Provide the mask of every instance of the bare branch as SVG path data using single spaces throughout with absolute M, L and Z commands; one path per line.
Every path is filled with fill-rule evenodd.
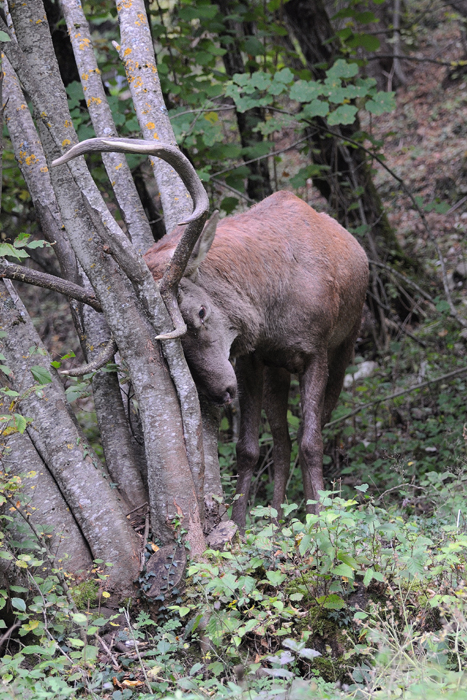
M 396 392 L 388 396 L 377 399 L 368 403 L 359 405 L 358 407 L 345 415 L 339 418 L 329 422 L 324 426 L 327 428 L 332 427 L 342 422 L 368 408 L 381 403 L 392 400 L 399 397 L 426 387 L 454 377 L 467 372 L 467 367 L 463 367 L 434 379 L 418 384 L 408 389 Z
M 84 288 L 78 285 L 58 277 L 16 264 L 10 263 L 5 260 L 0 260 L 0 278 L 4 278 L 23 282 L 58 292 L 85 304 L 89 305 L 97 311 L 102 313 L 102 308 L 99 302 L 94 295 L 88 294 Z

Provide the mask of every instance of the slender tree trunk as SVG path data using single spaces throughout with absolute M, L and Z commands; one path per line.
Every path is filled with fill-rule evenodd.
M 229 0 L 222 0 L 219 4 L 221 11 L 225 18 L 224 23 L 226 30 L 226 36 L 221 39 L 221 45 L 226 51 L 223 57 L 224 64 L 227 75 L 232 78 L 235 73 L 245 74 L 245 66 L 239 46 L 238 38 L 240 29 L 239 25 L 229 17 L 233 9 Z M 242 146 L 245 152 L 244 158 L 245 162 L 252 157 L 249 152 L 263 142 L 263 135 L 253 130 L 264 118 L 261 108 L 254 108 L 243 112 L 235 111 Z M 269 169 L 268 158 L 248 164 L 249 173 L 247 184 L 247 192 L 249 197 L 256 201 L 260 201 L 272 193 Z
M 322 195 L 326 197 L 343 225 L 352 228 L 365 227 L 371 255 L 385 259 L 389 257 L 404 257 L 394 232 L 389 223 L 380 198 L 372 179 L 371 166 L 362 150 L 345 145 L 345 138 L 354 138 L 360 128 L 358 119 L 351 125 L 332 129 L 342 138 L 337 138 L 327 133 L 324 120 L 317 118 L 309 131 L 312 144 L 314 162 L 326 168 L 323 175 L 312 180 Z M 339 46 L 334 38 L 335 34 L 322 0 L 291 0 L 283 5 L 287 23 L 298 41 L 308 68 L 316 79 L 324 79 L 325 71 L 340 54 Z

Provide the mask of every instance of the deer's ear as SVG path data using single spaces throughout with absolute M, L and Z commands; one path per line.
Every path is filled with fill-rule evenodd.
M 207 221 L 199 238 L 191 255 L 186 268 L 184 276 L 191 278 L 195 277 L 199 267 L 205 258 L 213 242 L 216 231 L 219 218 L 219 212 L 216 210 Z

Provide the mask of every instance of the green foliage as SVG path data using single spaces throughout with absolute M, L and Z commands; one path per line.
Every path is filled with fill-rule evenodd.
M 29 256 L 25 248 L 34 249 L 41 248 L 45 246 L 50 247 L 50 244 L 43 240 L 37 240 L 29 241 L 31 235 L 27 233 L 21 233 L 14 239 L 13 244 L 2 242 L 0 245 L 0 257 L 8 256 L 9 257 L 13 257 L 19 260 L 30 257 Z
M 255 525 L 226 551 L 208 551 L 200 561 L 190 563 L 188 584 L 182 600 L 157 622 L 145 611 L 136 612 L 134 621 L 124 609 L 125 627 L 118 627 L 116 639 L 138 653 L 118 654 L 119 670 L 112 668 L 108 657 L 99 655 L 99 636 L 106 619 L 87 612 L 98 587 L 92 580 L 75 585 L 67 598 L 62 575 L 54 569 L 43 575 L 47 549 L 41 536 L 18 556 L 15 563 L 28 573 L 28 587 L 12 586 L 10 605 L 20 625 L 18 651 L 7 650 L 0 665 L 4 697 L 106 697 L 110 689 L 114 698 L 199 698 L 207 692 L 215 698 L 241 697 L 246 688 L 251 699 L 292 688 L 319 698 L 352 698 L 384 688 L 376 697 L 396 699 L 401 688 L 406 698 L 437 697 L 456 698 L 456 689 L 464 693 L 467 686 L 462 670 L 467 643 L 467 628 L 463 575 L 467 554 L 467 530 L 462 520 L 447 527 L 436 521 L 402 517 L 374 504 L 363 484 L 350 500 L 329 492 L 321 493 L 321 515 L 299 518 L 297 506 L 285 506 L 284 520 L 277 524 L 277 512 L 262 506 L 254 510 Z M 442 491 L 443 507 L 452 516 L 457 506 L 453 491 Z M 446 478 L 428 477 L 445 490 Z M 241 663 L 243 680 L 233 671 Z M 338 691 L 335 684 L 339 679 L 343 684 Z M 0 591 L 5 601 L 8 592 Z

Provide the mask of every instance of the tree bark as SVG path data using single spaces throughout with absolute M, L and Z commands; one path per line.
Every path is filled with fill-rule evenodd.
M 245 73 L 245 66 L 238 41 L 239 29 L 238 24 L 228 17 L 232 14 L 232 7 L 229 0 L 221 0 L 219 6 L 224 18 L 224 24 L 226 31 L 226 36 L 221 39 L 221 45 L 227 51 L 222 58 L 227 75 L 231 78 L 237 73 L 241 74 Z M 248 160 L 252 157 L 248 154 L 248 150 L 263 142 L 263 135 L 259 132 L 255 132 L 254 128 L 265 119 L 260 107 L 241 112 L 235 110 L 236 118 L 242 146 L 245 151 L 244 160 Z M 247 165 L 250 172 L 247 181 L 247 192 L 249 197 L 257 202 L 272 194 L 270 178 L 268 159 L 266 158 Z
M 351 125 L 344 125 L 332 130 L 341 137 L 331 136 L 327 131 L 324 120 L 317 118 L 309 130 L 313 151 L 313 162 L 326 168 L 322 176 L 314 178 L 313 182 L 320 192 L 329 202 L 339 220 L 345 227 L 354 228 L 365 226 L 371 254 L 384 259 L 404 256 L 394 232 L 391 227 L 379 196 L 372 179 L 371 167 L 363 150 L 345 145 L 345 137 L 354 138 L 361 128 L 358 119 Z M 334 38 L 335 34 L 322 0 L 291 0 L 283 5 L 287 23 L 298 41 L 308 68 L 317 80 L 325 79 L 325 71 L 340 54 L 339 46 Z
M 156 334 L 170 329 L 168 316 L 147 268 L 109 213 L 83 162 L 79 159 L 52 171 L 52 181 L 68 238 L 99 299 L 120 352 L 127 364 L 141 411 L 145 442 L 153 529 L 164 541 L 171 542 L 174 536 L 171 521 L 181 516 L 188 531 L 187 538 L 196 554 L 204 548 L 199 509 L 192 475 L 187 461 L 179 404 L 172 381 L 154 338 Z M 4 45 L 4 50 L 10 57 L 32 99 L 41 129 L 49 134 L 54 145 L 53 150 L 47 146 L 47 156 L 52 159 L 77 141 L 69 115 L 66 97 L 59 76 L 56 61 L 51 58 L 44 69 L 43 45 L 51 40 L 44 20 L 42 2 L 33 0 L 25 6 L 17 4 L 11 9 L 20 47 L 12 42 Z M 125 262 L 125 252 L 129 261 L 136 262 L 137 275 L 143 274 L 145 289 L 140 289 L 141 301 L 137 299 L 132 285 L 126 275 L 132 264 L 124 265 L 125 274 L 102 249 L 102 243 L 109 244 L 111 250 L 121 251 L 120 262 Z
M 24 415 L 32 419 L 32 426 L 26 430 L 41 459 L 47 466 L 72 513 L 95 558 L 100 558 L 113 564 L 110 572 L 109 587 L 129 593 L 131 582 L 138 572 L 138 538 L 129 525 L 117 496 L 116 490 L 111 488 L 109 476 L 79 430 L 68 406 L 62 384 L 51 370 L 52 382 L 46 385 L 38 392 L 31 370 L 35 365 L 50 369 L 50 358 L 33 327 L 26 310 L 9 282 L 0 282 L 0 321 L 2 329 L 6 334 L 2 341 L 2 351 L 5 357 L 5 363 L 12 371 L 11 387 L 20 394 L 19 409 Z
M 62 273 L 68 279 L 80 282 L 82 286 L 90 287 L 87 278 L 78 271 L 75 254 L 66 236 L 41 143 L 25 101 L 16 76 L 9 62 L 5 57 L 4 64 L 6 93 L 7 97 L 6 120 L 17 160 L 31 195 L 40 226 L 46 239 L 52 244 L 59 261 Z M 93 390 L 96 406 L 96 411 L 107 465 L 113 479 L 122 489 L 129 485 L 129 490 L 124 495 L 129 505 L 134 506 L 146 500 L 146 492 L 141 481 L 140 468 L 135 452 L 131 450 L 132 440 L 128 423 L 114 419 L 121 414 L 121 403 L 116 375 L 100 372 L 93 378 Z M 109 332 L 103 315 L 83 311 L 80 304 L 70 303 L 72 315 L 85 358 L 90 359 L 98 353 L 100 344 L 109 339 Z M 47 131 L 43 129 L 43 136 L 49 147 L 54 148 Z M 120 453 L 110 447 L 119 445 L 125 446 Z M 119 401 L 114 405 L 111 398 Z

